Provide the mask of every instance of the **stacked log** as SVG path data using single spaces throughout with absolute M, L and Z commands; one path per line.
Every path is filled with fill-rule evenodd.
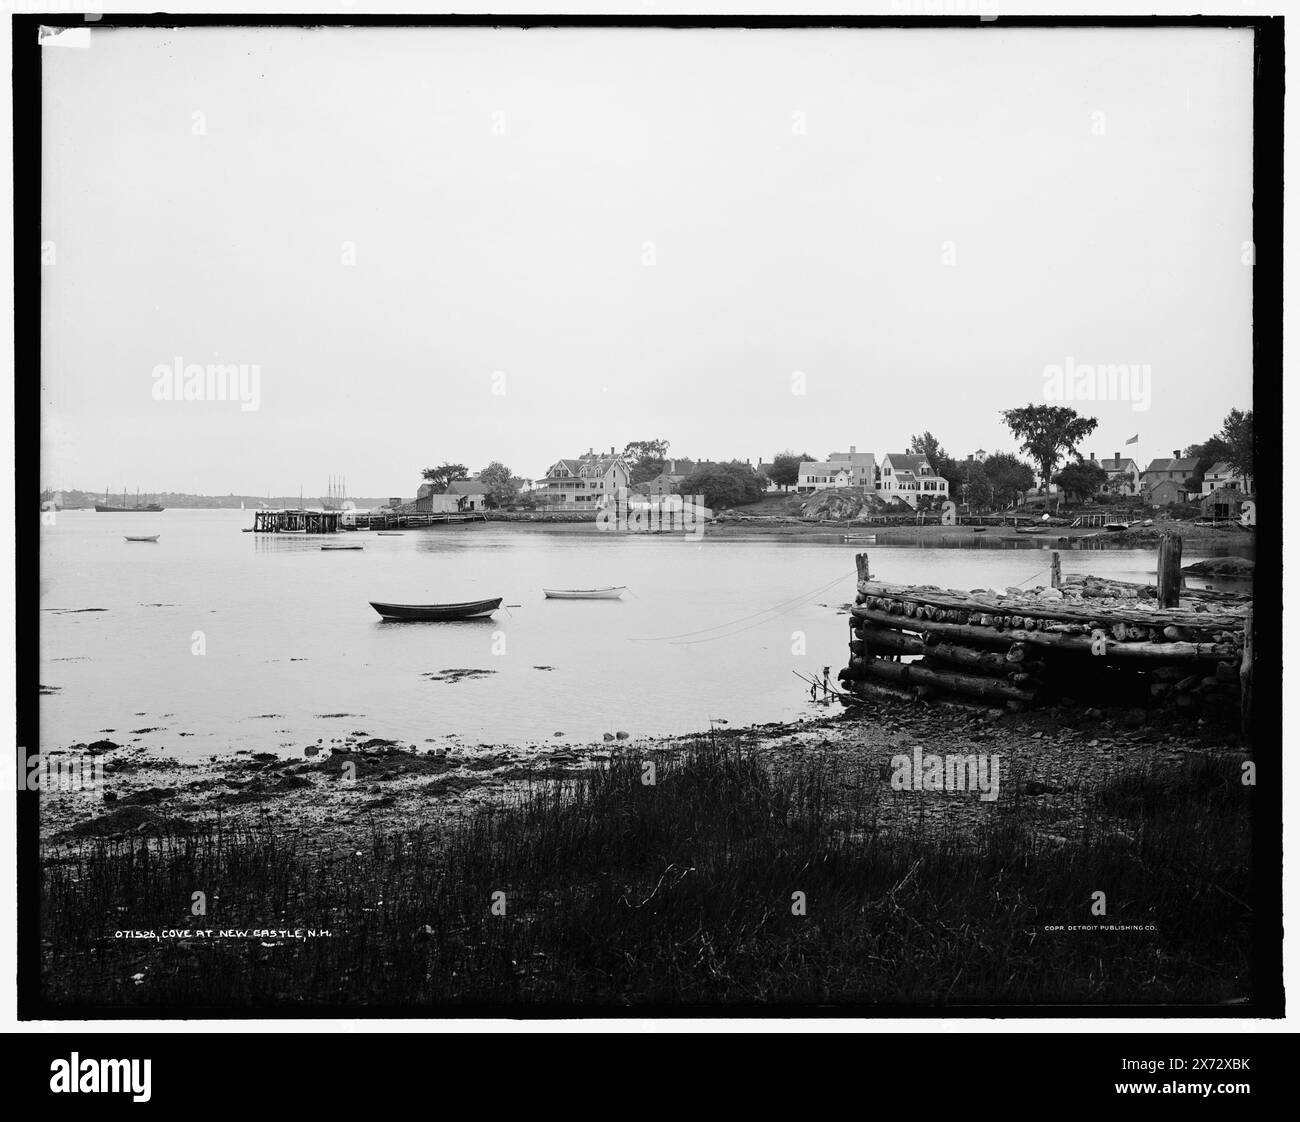
M 849 692 L 867 692 L 866 686 L 884 686 L 926 696 L 942 694 L 1017 708 L 1067 699 L 1096 706 L 1163 706 L 1200 711 L 1233 712 L 1248 704 L 1243 697 L 1242 655 L 1246 645 L 1249 599 L 1180 590 L 1180 605 L 1160 608 L 1155 589 L 1095 578 L 1068 578 L 1057 587 L 962 592 L 927 586 L 899 586 L 871 580 L 861 554 L 857 600 L 851 612 L 850 661 L 839 676 Z

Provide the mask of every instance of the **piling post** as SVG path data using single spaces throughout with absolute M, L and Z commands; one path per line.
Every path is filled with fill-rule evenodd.
M 1051 588 L 1061 588 L 1060 552 L 1053 550 L 1051 562 Z
M 869 561 L 867 552 L 856 554 L 857 577 L 859 582 L 868 581 L 871 579 L 869 572 Z
M 1182 541 L 1181 536 L 1167 532 L 1161 536 L 1158 549 L 1157 570 L 1157 593 L 1158 603 L 1161 608 L 1178 607 L 1181 582 L 1181 559 Z

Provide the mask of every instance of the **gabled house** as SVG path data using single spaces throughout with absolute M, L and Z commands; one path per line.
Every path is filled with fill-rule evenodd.
M 463 512 L 485 510 L 489 491 L 488 487 L 477 478 L 466 480 L 457 480 L 449 484 L 447 494 L 457 499 L 457 510 Z
M 561 459 L 551 465 L 543 479 L 537 481 L 535 488 L 544 504 L 550 509 L 595 512 L 603 502 L 627 488 L 629 479 L 629 468 L 625 460 L 611 447 L 609 455 L 590 452 L 575 459 Z
M 949 497 L 947 479 L 936 473 L 924 454 L 887 453 L 881 461 L 878 494 L 887 501 L 897 498 L 916 508 L 922 498 L 927 497 L 939 502 L 946 501 Z
M 1144 485 L 1144 496 L 1149 504 L 1156 507 L 1163 507 L 1185 502 L 1188 498 L 1188 489 L 1186 483 L 1170 479 L 1162 479 L 1152 485 L 1148 486 Z
M 1222 488 L 1234 489 L 1244 492 L 1253 491 L 1253 479 L 1241 473 L 1224 461 L 1220 461 L 1211 466 L 1204 475 L 1201 490 L 1202 496 L 1207 496 Z
M 799 474 L 795 490 L 802 495 L 825 489 L 847 487 L 853 484 L 851 465 L 834 462 L 806 462 L 800 463 Z
M 1096 459 L 1095 453 L 1090 453 L 1090 461 L 1094 462 L 1106 472 L 1107 480 L 1100 490 L 1102 494 L 1133 496 L 1139 494 L 1141 483 L 1141 473 L 1136 461 L 1128 457 L 1122 457 L 1118 451 L 1110 458 Z
M 458 509 L 459 496 L 447 493 L 435 493 L 434 484 L 426 482 L 419 485 L 415 502 L 415 510 L 420 513 L 456 513 Z
M 832 452 L 828 457 L 828 462 L 849 468 L 852 485 L 864 487 L 874 490 L 876 486 L 876 466 L 874 454 L 869 452 L 859 453 L 855 445 L 851 445 L 848 452 Z
M 453 481 L 448 484 L 445 492 L 435 493 L 433 483 L 422 483 L 418 489 L 415 504 L 416 511 L 422 513 L 461 513 L 471 511 L 481 511 L 485 509 L 488 489 L 479 479 Z
M 1155 505 L 1168 505 L 1168 501 L 1158 503 L 1152 496 L 1161 483 L 1181 484 L 1184 495 L 1187 490 L 1187 482 L 1197 470 L 1197 460 L 1193 457 L 1181 457 L 1179 450 L 1175 449 L 1173 457 L 1153 459 L 1140 477 L 1141 492 Z M 1172 493 L 1171 488 L 1164 488 L 1160 493 L 1166 497 Z

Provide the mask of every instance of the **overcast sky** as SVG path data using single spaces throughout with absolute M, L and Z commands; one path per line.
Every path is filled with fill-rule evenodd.
M 90 49 L 44 49 L 44 238 L 54 251 L 42 277 L 43 484 L 61 487 L 322 495 L 328 475 L 346 473 L 351 495 L 413 495 L 421 469 L 449 458 L 476 470 L 497 458 L 527 478 L 580 451 L 662 436 L 677 455 L 758 460 L 778 451 L 900 451 L 912 433 L 931 429 L 951 454 L 1014 447 L 998 411 L 1045 399 L 1045 368 L 1068 363 L 1150 365 L 1150 401 L 1066 402 L 1101 421 L 1085 450 L 1108 456 L 1137 432 L 1142 462 L 1212 434 L 1230 407 L 1251 405 L 1251 272 L 1242 255 L 1251 234 L 1251 37 L 1248 30 L 1019 30 L 990 26 L 969 30 L 93 30 Z M 245 412 L 236 402 L 155 400 L 154 369 L 181 362 L 258 365 L 260 407 Z

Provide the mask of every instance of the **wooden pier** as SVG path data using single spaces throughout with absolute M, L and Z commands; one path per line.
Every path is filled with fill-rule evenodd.
M 1176 708 L 1219 718 L 1240 712 L 1243 723 L 1249 720 L 1252 618 L 1250 597 L 1210 591 L 1177 590 L 1177 551 L 1170 547 L 1161 558 L 1161 576 L 1154 588 L 1094 577 L 1059 577 L 1059 557 L 1054 559 L 1051 586 L 1026 589 L 960 591 L 881 583 L 867 572 L 867 554 L 859 554 L 858 596 L 850 617 L 850 659 L 839 676 L 849 693 L 863 698 L 881 692 L 927 697 L 949 695 L 1014 709 L 1066 701 L 1098 707 Z
M 253 532 L 258 533 L 296 533 L 317 534 L 334 533 L 340 530 L 342 512 L 298 509 L 279 510 L 255 510 Z
M 406 512 L 383 510 L 367 512 L 351 512 L 349 529 L 370 530 L 402 529 L 487 521 L 486 515 L 481 512 L 461 513 Z

